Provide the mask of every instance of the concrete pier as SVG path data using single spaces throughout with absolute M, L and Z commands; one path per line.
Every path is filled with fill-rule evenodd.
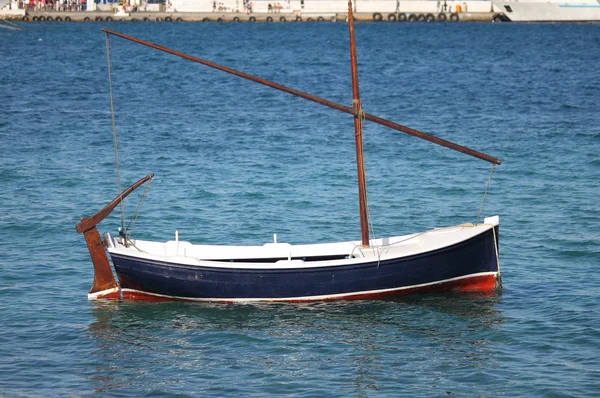
M 83 11 L 79 12 L 67 11 L 36 11 L 28 12 L 24 15 L 6 15 L 1 19 L 37 22 L 109 22 L 113 21 L 134 22 L 242 22 L 275 23 L 298 22 L 346 22 L 347 13 L 316 12 L 308 13 L 270 13 L 258 12 L 249 14 L 236 12 L 135 12 L 118 14 L 118 13 L 95 11 L 91 12 Z M 387 12 L 359 12 L 355 14 L 355 21 L 367 22 L 394 23 L 405 22 L 409 23 L 426 22 L 491 22 L 501 14 L 490 12 L 463 12 L 459 13 L 441 12 L 409 12 L 405 13 Z
M 68 0 L 51 10 L 46 6 L 37 5 L 31 8 L 24 0 L 8 0 L 10 10 L 0 9 L 0 19 L 4 18 L 31 21 L 103 22 L 110 21 L 156 22 L 260 22 L 264 23 L 346 21 L 349 0 L 163 0 L 156 3 L 148 3 L 142 0 L 88 0 L 83 6 L 80 0 Z M 499 9 L 489 0 L 353 0 L 355 20 L 364 22 L 499 22 L 502 16 Z

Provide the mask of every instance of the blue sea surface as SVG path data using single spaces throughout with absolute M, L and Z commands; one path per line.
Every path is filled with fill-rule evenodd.
M 117 194 L 107 72 L 105 26 L 350 106 L 352 100 L 347 27 L 344 23 L 285 24 L 22 23 L 23 31 L 0 30 L 0 396 L 336 396 L 587 397 L 600 395 L 600 24 L 443 24 L 357 23 L 356 34 L 360 89 L 365 111 L 499 157 L 482 216 L 501 215 L 500 256 L 504 290 L 493 294 L 429 294 L 382 301 L 240 305 L 87 301 L 94 272 L 85 243 L 73 225 L 96 212 Z M 280 242 L 305 243 L 360 239 L 352 116 L 114 37 L 109 41 L 122 185 L 127 186 L 150 172 L 156 174 L 133 231 L 134 238 L 170 240 L 178 230 L 180 239 L 209 244 L 265 244 L 277 233 Z M 476 220 L 491 169 L 491 164 L 367 122 L 364 133 L 370 216 L 375 237 L 404 234 Z M 121 220 L 117 209 L 98 229 L 115 233 Z M 133 216 L 141 193 L 135 193 L 124 203 L 126 216 Z

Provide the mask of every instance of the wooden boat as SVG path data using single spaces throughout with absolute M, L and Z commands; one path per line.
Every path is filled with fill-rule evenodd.
M 348 18 L 354 107 L 346 107 L 306 93 L 123 34 L 103 29 L 107 36 L 113 35 L 263 84 L 353 115 L 356 141 L 361 240 L 335 243 L 299 245 L 278 242 L 275 235 L 273 242 L 252 246 L 196 245 L 178 238 L 165 242 L 153 242 L 134 239 L 123 229 L 115 239 L 108 232 L 101 238 L 96 226 L 133 191 L 153 178 L 152 173 L 133 184 L 95 215 L 83 219 L 76 227 L 77 231 L 84 234 L 94 267 L 94 283 L 87 297 L 94 299 L 186 300 L 228 302 L 263 301 L 300 301 L 378 298 L 424 292 L 455 291 L 490 291 L 501 287 L 498 247 L 499 216 L 485 218 L 483 223 L 457 225 L 404 236 L 374 239 L 369 237 L 364 167 L 362 157 L 362 121 L 369 120 L 490 162 L 494 165 L 501 163 L 499 159 L 363 112 L 359 98 L 352 7 L 349 0 Z M 118 281 L 114 277 L 106 250 L 110 256 Z

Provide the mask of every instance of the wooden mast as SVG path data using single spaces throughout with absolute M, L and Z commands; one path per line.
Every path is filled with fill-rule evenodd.
M 361 229 L 362 246 L 369 247 L 369 236 L 366 186 L 364 169 L 362 135 L 362 120 L 368 120 L 390 128 L 469 155 L 495 164 L 501 164 L 501 160 L 494 157 L 472 149 L 390 121 L 364 112 L 360 102 L 357 72 L 352 5 L 352 1 L 348 0 L 348 24 L 349 28 L 353 99 L 353 107 L 348 107 L 283 85 L 196 57 L 121 33 L 102 28 L 103 32 L 180 57 L 184 59 L 204 65 L 291 94 L 349 114 L 354 115 L 359 199 L 359 206 Z
M 352 0 L 348 0 L 348 22 L 349 34 L 350 54 L 352 81 L 353 103 L 356 156 L 358 184 L 359 208 L 362 247 L 369 247 L 369 227 L 367 209 L 367 204 L 366 181 L 364 167 L 362 129 L 363 114 L 359 91 L 355 43 L 352 4 Z

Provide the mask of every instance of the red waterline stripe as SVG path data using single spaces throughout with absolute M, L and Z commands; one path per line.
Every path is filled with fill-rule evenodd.
M 140 291 L 134 291 L 127 289 L 121 292 L 122 299 L 127 300 L 146 301 L 153 302 L 176 301 L 214 302 L 221 303 L 235 303 L 259 301 L 271 301 L 296 303 L 320 301 L 351 300 L 377 299 L 382 298 L 402 296 L 419 293 L 444 292 L 452 291 L 467 292 L 490 292 L 497 288 L 498 284 L 497 278 L 497 274 L 490 274 L 488 275 L 482 275 L 456 280 L 411 288 L 401 288 L 394 290 L 380 292 L 358 293 L 320 298 L 304 298 L 263 300 L 258 300 L 245 299 L 241 300 L 229 299 L 199 299 L 164 296 L 157 295 Z M 119 298 L 117 297 L 103 297 L 98 298 Z

